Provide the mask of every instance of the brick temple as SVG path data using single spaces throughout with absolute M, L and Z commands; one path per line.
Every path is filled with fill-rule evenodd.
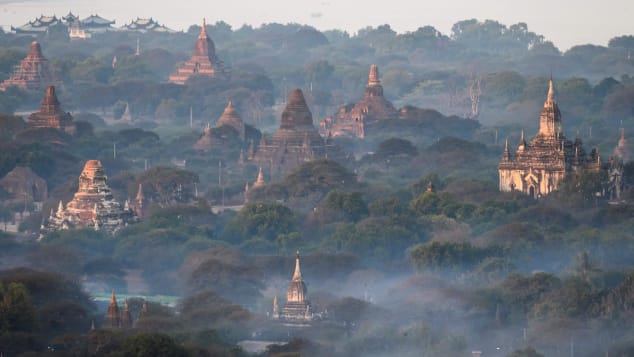
M 70 113 L 63 111 L 56 95 L 55 88 L 54 86 L 48 86 L 44 97 L 41 103 L 39 111 L 33 113 L 29 116 L 26 125 L 30 128 L 52 128 L 64 131 L 72 135 L 76 132 L 76 127 L 73 118 Z
M 11 76 L 0 84 L 0 90 L 4 91 L 11 86 L 16 86 L 22 89 L 36 89 L 45 88 L 50 85 L 54 85 L 59 83 L 53 74 L 48 61 L 43 55 L 40 44 L 37 41 L 33 41 L 28 54 L 20 63 L 16 68 Z
M 363 138 L 367 135 L 367 131 L 376 121 L 397 119 L 400 115 L 391 102 L 386 99 L 383 94 L 383 89 L 379 77 L 379 71 L 377 65 L 371 65 L 364 97 L 354 104 L 344 106 L 339 108 L 338 112 L 333 116 L 331 116 L 320 122 L 320 133 L 324 136 L 328 136 L 339 137 L 337 136 Z
M 287 174 L 305 162 L 324 158 L 336 160 L 342 160 L 345 156 L 342 150 L 331 143 L 329 139 L 325 140 L 321 137 L 314 125 L 312 115 L 307 105 L 301 89 L 293 89 L 289 96 L 286 107 L 282 113 L 280 127 L 267 139 L 263 134 L 259 145 L 254 151 L 252 160 L 264 169 L 268 169 L 271 177 L 275 177 Z
M 174 74 L 169 75 L 169 81 L 178 84 L 184 84 L 190 77 L 201 75 L 212 77 L 224 77 L 225 74 L 222 63 L 216 55 L 214 42 L 210 38 L 207 33 L 205 20 L 203 20 L 201 31 L 195 43 L 191 58 L 179 67 Z

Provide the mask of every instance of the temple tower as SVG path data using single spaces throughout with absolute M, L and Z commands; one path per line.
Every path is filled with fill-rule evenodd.
M 190 77 L 200 75 L 205 75 L 210 77 L 225 76 L 223 65 L 216 55 L 214 43 L 207 34 L 205 20 L 203 19 L 202 27 L 201 31 L 194 45 L 191 58 L 178 68 L 177 71 L 169 76 L 169 81 L 178 84 L 184 84 Z
M 234 128 L 238 133 L 240 137 L 244 142 L 245 139 L 246 131 L 244 123 L 233 106 L 232 101 L 228 101 L 227 105 L 223 112 L 223 113 L 216 123 L 217 128 L 224 126 L 228 126 Z
M 16 86 L 22 89 L 33 89 L 44 88 L 50 85 L 56 85 L 59 81 L 54 77 L 47 59 L 43 56 L 40 44 L 36 41 L 32 41 L 29 52 L 27 55 L 16 68 L 10 78 L 0 84 L 0 91 L 3 91 L 10 86 Z
M 112 293 L 109 306 L 107 312 L 104 322 L 103 327 L 106 328 L 118 328 L 121 326 L 120 313 L 115 294 L 113 289 Z
M 46 232 L 70 228 L 93 228 L 111 233 L 115 232 L 129 223 L 137 222 L 138 218 L 130 207 L 123 207 L 120 202 L 115 200 L 107 183 L 107 177 L 99 160 L 88 160 L 85 165 L 79 178 L 79 187 L 73 198 L 64 208 L 61 200 L 57 212 L 49 217 L 41 229 Z
M 522 130 L 520 141 L 513 156 L 506 140 L 501 160 L 498 166 L 499 172 L 499 191 L 520 191 L 536 199 L 554 191 L 566 175 L 583 170 L 596 171 L 601 170 L 601 160 L 595 149 L 588 157 L 583 148 L 581 139 L 577 137 L 573 143 L 564 136 L 562 129 L 561 113 L 555 99 L 552 77 L 549 82 L 548 94 L 539 118 L 539 130 L 535 137 L 527 144 Z
M 308 320 L 312 320 L 313 316 L 310 309 L 311 304 L 307 297 L 307 289 L 302 277 L 300 267 L 300 262 L 299 251 L 296 255 L 295 264 L 295 268 L 293 276 L 287 292 L 287 300 L 281 312 L 281 317 L 285 320 L 295 321 Z
M 364 138 L 366 134 L 368 127 L 377 122 L 383 120 L 397 119 L 399 115 L 392 103 L 385 99 L 379 76 L 379 70 L 377 65 L 371 64 L 369 72 L 364 97 L 352 105 L 340 107 L 337 113 L 320 122 L 320 132 L 322 136 L 334 136 L 355 137 Z
M 346 156 L 337 146 L 325 142 L 313 125 L 313 119 L 301 89 L 293 89 L 290 94 L 285 108 L 281 116 L 280 126 L 268 140 L 262 135 L 260 143 L 252 159 L 261 167 L 269 168 L 271 178 L 288 173 L 305 162 L 324 157 L 335 160 L 342 159 Z
M 45 95 L 41 103 L 39 111 L 31 114 L 28 118 L 27 123 L 27 127 L 32 128 L 52 128 L 64 131 L 72 135 L 77 130 L 71 114 L 62 110 L 58 98 L 57 98 L 54 86 L 48 86 L 46 89 Z
M 120 319 L 120 327 L 125 329 L 129 329 L 133 327 L 133 322 L 131 314 L 129 308 L 129 306 L 127 298 L 125 299 L 124 300 L 124 306 L 121 312 Z
M 258 173 L 258 175 L 255 182 L 254 182 L 252 187 L 255 188 L 261 187 L 264 186 L 265 183 L 263 174 L 262 169 L 260 166 Z
M 545 102 L 540 114 L 540 122 L 538 135 L 554 139 L 557 135 L 561 134 L 561 113 L 554 97 L 554 91 L 552 77 L 549 81 L 549 87 L 546 101 Z

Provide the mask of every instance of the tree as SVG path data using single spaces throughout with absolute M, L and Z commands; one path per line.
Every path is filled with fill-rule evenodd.
M 167 335 L 159 333 L 139 333 L 126 339 L 124 345 L 124 356 L 129 357 L 180 357 L 178 356 L 186 357 L 187 353 L 185 349 L 177 344 L 174 340 Z
M 263 202 L 254 202 L 246 204 L 231 221 L 227 225 L 224 235 L 229 241 L 240 241 L 251 238 L 256 236 L 271 241 L 281 234 L 286 234 L 295 231 L 295 218 L 292 211 L 287 207 L 279 203 Z
M 11 283 L 5 288 L 0 282 L 0 296 L 2 299 L 0 306 L 0 327 L 5 331 L 19 332 L 17 331 L 29 332 L 33 332 L 36 325 L 35 316 L 35 310 L 32 304 L 29 292 L 23 284 L 19 283 Z

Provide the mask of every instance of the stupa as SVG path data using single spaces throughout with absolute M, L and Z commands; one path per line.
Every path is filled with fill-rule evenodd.
M 57 211 L 52 210 L 48 220 L 42 225 L 42 231 L 47 232 L 72 228 L 92 228 L 105 231 L 109 233 L 113 233 L 130 223 L 136 222 L 138 218 L 126 200 L 125 206 L 115 200 L 107 183 L 107 177 L 99 160 L 88 160 L 79 178 L 79 187 L 72 200 L 65 207 L 60 200 Z
M 205 20 L 203 19 L 202 29 L 195 43 L 191 58 L 178 68 L 177 71 L 169 76 L 169 81 L 178 84 L 184 84 L 191 76 L 203 75 L 211 77 L 224 77 L 224 72 L 223 65 L 216 55 L 214 43 L 207 34 Z
M 233 106 L 232 101 L 228 101 L 228 103 L 223 113 L 218 120 L 215 127 L 219 128 L 223 126 L 228 126 L 236 130 L 243 141 L 245 140 L 246 130 L 244 123 Z
M 76 130 L 76 126 L 70 113 L 64 112 L 61 108 L 60 103 L 56 95 L 54 86 L 48 86 L 40 107 L 39 111 L 31 114 L 28 118 L 27 123 L 27 127 L 32 128 L 52 128 L 64 131 L 70 134 L 74 134 Z
M 364 97 L 355 104 L 340 107 L 336 114 L 320 122 L 320 133 L 324 136 L 330 135 L 334 137 L 342 136 L 364 138 L 369 127 L 378 121 L 385 120 L 397 119 L 399 115 L 393 104 L 384 97 L 383 90 L 379 77 L 379 71 L 377 66 L 373 64 L 370 68 L 367 84 Z
M 48 60 L 43 56 L 40 45 L 37 41 L 33 41 L 28 54 L 16 68 L 10 78 L 0 84 L 0 90 L 4 91 L 10 86 L 16 86 L 22 89 L 33 89 L 44 88 L 49 85 L 54 85 L 58 83 L 50 68 Z
M 313 125 L 313 119 L 302 92 L 300 89 L 293 89 L 290 94 L 286 107 L 282 113 L 280 127 L 267 141 L 263 134 L 259 145 L 252 156 L 254 161 L 261 167 L 268 168 L 272 177 L 286 174 L 307 161 L 326 158 L 336 160 L 342 160 L 344 155 L 340 148 L 323 139 Z
M 512 154 L 506 141 L 502 159 L 499 164 L 499 191 L 519 191 L 537 199 L 554 191 L 567 174 L 582 170 L 597 171 L 601 170 L 601 158 L 595 149 L 588 155 L 586 155 L 579 137 L 573 142 L 565 137 L 562 130 L 561 113 L 554 96 L 554 88 L 552 78 L 549 83 L 548 94 L 540 115 L 539 132 L 529 143 L 525 142 L 523 131 L 517 150 Z

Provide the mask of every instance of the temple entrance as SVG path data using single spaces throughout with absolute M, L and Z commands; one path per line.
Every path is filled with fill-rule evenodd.
M 535 187 L 534 186 L 530 186 L 529 189 L 529 193 L 530 197 L 533 197 L 531 198 L 536 199 Z

